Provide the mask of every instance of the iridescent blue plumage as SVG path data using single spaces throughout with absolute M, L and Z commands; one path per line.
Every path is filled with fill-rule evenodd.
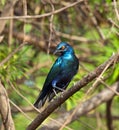
M 76 56 L 75 55 L 73 48 L 67 43 L 65 42 L 60 42 L 56 48 L 55 53 L 60 53 L 60 55 L 55 62 L 52 67 L 46 79 L 42 90 L 38 98 L 34 104 L 35 107 L 39 108 L 43 106 L 47 99 L 48 99 L 49 102 L 58 92 L 65 90 L 68 85 L 72 79 L 75 74 L 76 74 L 78 70 L 79 62 Z

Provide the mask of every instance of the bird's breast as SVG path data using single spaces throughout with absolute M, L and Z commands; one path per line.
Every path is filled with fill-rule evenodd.
M 70 56 L 68 57 L 63 57 L 61 66 L 66 69 L 67 69 L 68 66 L 70 69 L 75 66 L 75 60 Z
M 77 68 L 77 61 L 75 56 L 70 54 L 67 54 L 63 55 L 57 59 L 56 63 L 61 69 L 62 71 L 66 70 L 64 71 L 69 70 L 67 71 L 72 70 L 73 70 Z

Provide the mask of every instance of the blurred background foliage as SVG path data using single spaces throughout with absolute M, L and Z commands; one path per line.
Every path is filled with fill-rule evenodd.
M 89 72 L 93 70 L 102 63 L 108 59 L 112 55 L 118 51 L 119 45 L 119 22 L 115 10 L 114 2 L 111 0 L 101 0 L 95 1 L 92 0 L 88 1 L 83 1 L 79 3 L 72 7 L 68 7 L 64 10 L 57 13 L 53 15 L 53 20 L 50 15 L 46 17 L 37 18 L 23 19 L 19 18 L 10 20 L 9 19 L 6 26 L 4 29 L 2 34 L 4 38 L 0 44 L 0 62 L 6 58 L 10 54 L 25 40 L 29 44 L 25 45 L 6 62 L 0 67 L 0 77 L 7 90 L 10 99 L 19 107 L 25 112 L 30 119 L 27 118 L 24 114 L 20 112 L 11 104 L 12 113 L 15 124 L 17 130 L 25 129 L 26 127 L 36 115 L 36 113 L 29 103 L 30 102 L 33 104 L 42 88 L 45 79 L 53 62 L 56 60 L 56 56 L 52 55 L 56 45 L 61 41 L 65 41 L 71 44 L 75 50 L 76 54 L 79 59 L 80 63 L 80 68 L 78 73 L 70 84 L 69 87 L 70 87 L 78 81 Z M 12 11 L 11 16 L 22 16 L 26 13 L 32 16 L 39 15 L 43 15 L 50 12 L 53 10 L 57 10 L 69 5 L 75 2 L 75 0 L 68 0 L 70 1 L 61 0 L 63 1 L 57 0 L 58 1 L 52 0 L 51 4 L 48 0 L 43 1 L 35 0 L 34 1 L 30 0 L 25 6 L 24 2 L 18 1 L 15 5 Z M 100 130 L 107 130 L 106 124 L 105 113 L 106 109 L 104 103 L 101 106 L 87 115 L 85 115 L 79 119 L 78 119 L 69 125 L 70 128 L 76 130 L 93 130 L 91 129 Z M 89 89 L 93 83 L 93 82 L 87 86 L 67 100 L 62 106 L 51 115 L 52 118 L 58 117 L 62 112 L 68 111 L 76 107 L 80 102 L 84 101 L 93 95 L 104 89 L 105 87 L 104 85 L 100 84 L 91 92 L 86 96 L 86 93 Z M 105 83 L 109 85 L 109 86 L 119 80 L 119 63 L 111 69 L 107 71 L 104 75 L 105 79 Z M 119 98 L 117 97 L 113 99 L 112 112 L 114 111 L 114 116 L 118 115 L 118 110 L 119 106 L 118 104 Z M 7 4 L 7 0 L 2 0 L 0 3 L 0 11 L 2 12 L 4 8 L 5 4 Z M 119 130 L 119 124 L 116 122 L 119 120 L 119 116 L 118 119 L 114 121 L 114 127 Z M 117 6 L 119 10 L 119 2 L 117 2 Z M 21 93 L 23 97 L 18 94 Z M 26 10 L 23 8 L 27 7 Z M 16 90 L 19 92 L 17 94 Z M 27 100 L 23 99 L 26 98 Z

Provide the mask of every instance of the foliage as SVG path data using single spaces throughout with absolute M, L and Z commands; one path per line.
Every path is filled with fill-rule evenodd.
M 2 81 L 6 81 L 8 79 L 12 81 L 13 81 L 20 78 L 24 75 L 28 67 L 27 62 L 30 58 L 29 56 L 29 59 L 26 53 L 28 51 L 29 47 L 27 46 L 25 47 L 21 50 L 21 51 L 14 55 L 13 56 L 13 57 L 8 60 L 9 61 L 5 63 L 0 69 L 0 76 L 2 80 Z M 0 61 L 4 60 L 9 54 L 13 51 L 14 47 L 8 48 L 8 45 L 7 44 L 3 44 L 3 46 L 2 44 L 0 48 L 1 54 Z

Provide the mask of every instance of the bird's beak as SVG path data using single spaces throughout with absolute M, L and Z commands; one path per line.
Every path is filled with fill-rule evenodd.
M 55 50 L 53 54 L 56 55 L 57 54 L 61 54 L 62 50 Z
M 56 49 L 53 54 L 54 54 L 54 55 L 58 53 L 58 51 Z

